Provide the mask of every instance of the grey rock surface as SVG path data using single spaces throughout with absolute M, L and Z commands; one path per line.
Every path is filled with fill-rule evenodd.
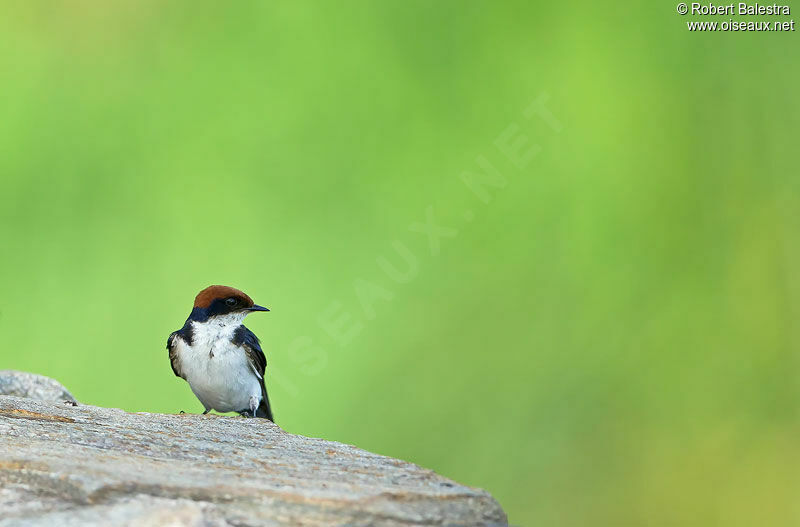
M 70 392 L 56 380 L 40 375 L 12 370 L 0 370 L 0 395 L 9 395 L 30 398 L 45 401 L 68 401 L 77 402 Z
M 375 454 L 344 444 L 290 434 L 266 420 L 210 415 L 130 413 L 115 409 L 43 401 L 0 395 L 0 526 L 252 526 L 412 526 L 499 526 L 508 524 L 502 508 L 485 490 L 466 487 L 413 464 Z

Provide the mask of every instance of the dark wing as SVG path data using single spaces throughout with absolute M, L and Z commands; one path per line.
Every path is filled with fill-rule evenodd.
M 177 345 L 176 341 L 180 339 L 188 345 L 191 346 L 193 342 L 193 327 L 188 319 L 182 328 L 170 334 L 167 341 L 167 350 L 168 350 L 172 368 L 176 376 L 186 379 L 183 374 L 181 366 L 181 361 L 177 351 Z
M 261 348 L 259 340 L 256 335 L 243 325 L 240 325 L 234 333 L 232 341 L 235 344 L 244 348 L 246 355 L 251 366 L 255 372 L 259 376 L 262 392 L 262 400 L 257 411 L 257 417 L 262 417 L 274 422 L 274 420 L 264 380 L 264 376 L 267 363 L 265 356 Z
M 182 338 L 180 335 L 181 329 L 170 334 L 168 338 L 166 347 L 168 351 L 172 369 L 175 375 L 179 377 L 184 378 L 181 370 L 180 359 L 177 352 L 176 339 Z
M 240 325 L 234 333 L 232 341 L 235 344 L 244 348 L 249 362 L 251 366 L 257 374 L 262 380 L 266 369 L 266 359 L 260 345 L 260 342 L 256 335 L 243 325 Z

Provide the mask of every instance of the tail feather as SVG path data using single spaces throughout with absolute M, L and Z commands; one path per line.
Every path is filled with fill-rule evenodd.
M 274 420 L 267 392 L 262 380 L 262 398 L 260 403 L 256 411 L 256 417 L 265 418 L 273 422 Z

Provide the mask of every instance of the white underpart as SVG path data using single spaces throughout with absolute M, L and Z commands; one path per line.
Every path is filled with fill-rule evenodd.
M 242 312 L 213 317 L 205 322 L 192 322 L 193 342 L 191 346 L 179 338 L 176 344 L 182 371 L 192 390 L 207 410 L 212 409 L 223 412 L 250 410 L 254 399 L 257 406 L 261 399 L 260 377 L 249 362 L 244 349 L 231 343 L 234 332 L 249 312 Z

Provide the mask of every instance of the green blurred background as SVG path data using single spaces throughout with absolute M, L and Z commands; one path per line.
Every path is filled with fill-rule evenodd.
M 0 10 L 0 236 L 0 367 L 43 373 L 61 381 L 83 402 L 149 412 L 201 411 L 187 384 L 172 374 L 164 346 L 167 335 L 181 326 L 199 289 L 215 283 L 237 286 L 274 311 L 247 320 L 264 343 L 276 419 L 288 431 L 346 442 L 417 463 L 494 494 L 516 525 L 776 525 L 800 525 L 798 443 L 799 339 L 797 123 L 798 33 L 690 33 L 672 3 L 404 2 L 275 2 L 7 2 Z M 462 171 L 476 172 L 478 155 L 487 159 L 507 182 L 486 204 L 461 181 Z M 520 169 L 494 143 L 505 131 L 539 146 L 539 153 Z M 432 249 L 426 235 L 408 227 L 425 221 L 429 207 L 436 223 L 459 231 Z M 404 268 L 398 242 L 417 268 L 402 284 L 382 270 L 380 258 Z M 560 131 L 523 111 L 543 95 Z

